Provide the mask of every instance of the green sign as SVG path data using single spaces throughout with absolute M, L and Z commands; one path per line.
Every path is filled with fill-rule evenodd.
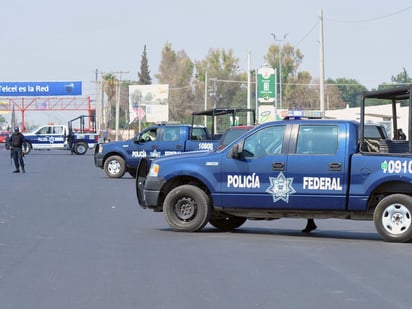
M 275 70 L 269 67 L 263 67 L 258 70 L 257 80 L 258 90 L 257 88 L 258 101 L 261 103 L 274 103 L 276 99 L 276 77 Z

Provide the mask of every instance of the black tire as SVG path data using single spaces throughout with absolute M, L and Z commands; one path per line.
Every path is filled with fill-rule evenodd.
M 197 187 L 192 185 L 182 185 L 171 190 L 166 197 L 163 204 L 163 211 L 166 220 L 172 229 L 176 231 L 193 232 L 201 230 L 209 221 L 211 214 L 211 208 L 209 196 L 204 191 Z
M 378 232 L 385 241 L 392 242 L 407 242 L 412 240 L 412 197 L 404 194 L 392 194 L 382 199 L 377 206 L 374 213 L 374 220 L 375 226 Z
M 88 144 L 85 142 L 79 142 L 74 145 L 74 152 L 78 155 L 83 155 L 87 152 L 88 148 Z
M 221 215 L 213 216 L 213 214 L 209 221 L 209 223 L 218 229 L 225 232 L 232 231 L 237 228 L 241 226 L 245 223 L 247 219 L 246 218 L 229 215 Z
M 107 176 L 111 178 L 122 178 L 126 171 L 124 159 L 120 156 L 114 155 L 105 160 L 104 165 L 104 170 Z

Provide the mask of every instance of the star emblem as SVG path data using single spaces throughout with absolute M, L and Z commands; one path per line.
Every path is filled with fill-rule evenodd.
M 286 178 L 282 172 L 280 172 L 278 176 L 276 178 L 274 177 L 269 177 L 270 182 L 270 186 L 264 191 L 272 195 L 274 203 L 281 199 L 287 203 L 288 203 L 289 195 L 290 195 L 296 192 L 294 188 L 292 187 L 293 179 L 294 178 Z

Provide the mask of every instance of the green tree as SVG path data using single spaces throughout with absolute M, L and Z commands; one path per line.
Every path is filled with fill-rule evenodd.
M 180 120 L 186 122 L 190 120 L 192 106 L 194 99 L 194 94 L 191 85 L 194 67 L 193 63 L 184 51 L 175 52 L 170 43 L 166 43 L 162 51 L 162 57 L 159 69 L 159 73 L 155 75 L 160 84 L 169 84 L 169 119 L 176 121 Z
M 309 72 L 303 71 L 297 73 L 289 74 L 283 94 L 286 99 L 288 108 L 291 109 L 319 109 L 319 98 L 318 91 L 312 87 L 312 78 Z
M 0 130 L 2 126 L 3 127 L 6 122 L 6 120 L 1 114 L 0 117 Z
M 265 61 L 272 67 L 277 69 L 278 75 L 281 70 L 281 80 L 283 96 L 283 107 L 288 109 L 289 103 L 296 104 L 296 102 L 289 102 L 290 99 L 296 100 L 296 98 L 289 98 L 297 88 L 297 81 L 302 78 L 306 79 L 308 74 L 307 72 L 298 76 L 298 69 L 303 59 L 303 55 L 299 49 L 296 49 L 288 43 L 286 43 L 282 46 L 275 44 L 271 45 L 267 53 L 264 57 Z M 280 94 L 280 84 L 278 80 L 278 94 Z
M 144 49 L 141 58 L 140 72 L 138 72 L 138 79 L 139 77 L 138 83 L 141 85 L 148 85 L 152 84 L 152 80 L 150 76 L 150 72 L 148 63 L 147 54 L 146 45 L 144 45 Z
M 395 76 L 391 76 L 393 77 L 391 79 L 393 83 L 395 83 L 403 85 L 408 85 L 412 84 L 412 79 L 408 74 L 407 70 L 404 67 L 401 72 Z
M 244 98 L 243 102 L 236 101 L 234 100 L 240 96 L 236 95 L 241 91 L 246 79 L 246 75 L 239 72 L 239 59 L 235 57 L 231 49 L 227 51 L 223 49 L 210 49 L 205 59 L 196 63 L 196 76 L 197 84 L 202 86 L 197 90 L 204 95 L 206 95 L 210 96 L 212 100 L 208 104 L 208 108 L 215 107 L 245 107 L 246 103 L 246 98 Z M 204 94 L 204 86 L 206 71 L 208 76 L 208 93 Z M 203 104 L 203 100 L 199 103 Z M 200 95 L 196 97 L 201 97 Z
M 362 97 L 362 93 L 367 90 L 365 86 L 361 85 L 359 82 L 354 79 L 340 78 L 335 79 L 337 80 L 329 79 L 327 81 L 327 87 L 334 86 L 339 90 L 337 94 L 344 104 L 344 106 L 337 105 L 338 108 L 344 108 L 346 104 L 350 107 L 359 107 L 361 103 Z M 336 100 L 336 98 L 332 96 L 331 100 L 332 99 Z
M 107 73 L 102 76 L 104 93 L 106 94 L 107 98 L 107 105 L 106 103 L 104 114 L 105 112 L 106 122 L 105 124 L 106 128 L 112 127 L 111 126 L 111 122 L 115 121 L 114 120 L 115 101 L 117 90 L 118 81 L 113 73 Z

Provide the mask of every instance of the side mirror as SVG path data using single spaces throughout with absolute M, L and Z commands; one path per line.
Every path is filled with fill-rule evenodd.
M 137 134 L 134 138 L 134 143 L 139 144 L 143 142 L 145 141 L 143 140 L 142 139 L 142 138 L 140 134 Z
M 231 155 L 230 157 L 234 159 L 241 159 L 243 156 L 243 141 L 240 141 L 240 142 L 234 145 L 231 150 Z

